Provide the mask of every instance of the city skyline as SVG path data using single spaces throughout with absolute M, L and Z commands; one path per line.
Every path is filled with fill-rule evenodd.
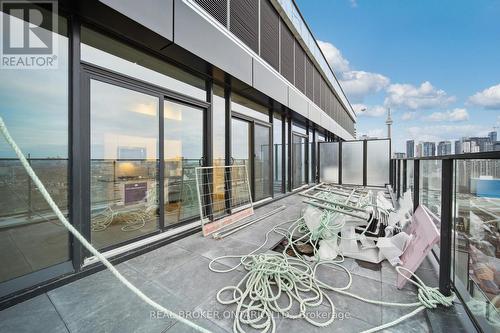
M 500 6 L 494 1 L 471 2 L 450 0 L 402 2 L 391 0 L 380 2 L 372 2 L 364 0 L 314 1 L 296 0 L 316 37 L 322 50 L 336 74 L 358 115 L 357 136 L 386 137 L 385 119 L 389 106 L 392 112 L 393 151 L 405 152 L 406 140 L 439 142 L 473 136 L 485 136 L 500 123 L 500 67 L 498 63 L 500 26 L 494 23 L 500 14 Z
M 415 140 L 406 140 L 406 151 L 395 151 L 394 154 L 402 157 L 402 156 L 411 158 L 414 157 L 440 156 L 454 154 L 494 151 L 500 151 L 500 141 L 497 141 L 498 135 L 497 131 L 490 131 L 487 136 L 461 137 L 463 138 L 452 140 L 445 140 L 437 142 L 429 141 L 419 141 L 415 144 Z

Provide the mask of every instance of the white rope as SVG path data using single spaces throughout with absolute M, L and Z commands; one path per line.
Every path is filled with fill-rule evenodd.
M 26 158 L 11 136 L 1 116 L 0 117 L 0 129 L 6 141 L 12 148 L 26 171 L 42 195 L 61 222 L 85 248 L 102 262 L 111 272 L 115 277 L 142 300 L 159 311 L 164 313 L 174 318 L 199 332 L 207 333 L 211 333 L 210 331 L 180 316 L 157 303 L 147 296 L 130 282 L 95 248 L 72 226 L 60 210 L 49 194 L 45 187 L 29 164 Z
M 386 329 L 412 317 L 427 308 L 435 308 L 440 304 L 447 306 L 452 305 L 455 295 L 445 296 L 441 294 L 437 288 L 431 288 L 427 286 L 415 275 L 404 267 L 396 267 L 397 272 L 410 282 L 418 287 L 418 302 L 410 303 L 396 303 L 367 299 L 347 291 L 352 283 L 352 274 L 341 264 L 344 260 L 343 256 L 338 260 L 318 261 L 311 267 L 296 250 L 294 244 L 300 241 L 310 243 L 315 250 L 318 239 L 318 231 L 304 230 L 303 216 L 286 229 L 281 226 L 292 221 L 284 222 L 272 228 L 266 233 L 264 242 L 258 247 L 247 255 L 235 255 L 223 256 L 213 259 L 208 266 L 211 271 L 222 273 L 232 271 L 243 265 L 248 272 L 236 285 L 222 288 L 217 294 L 217 300 L 223 304 L 237 304 L 236 312 L 234 317 L 233 328 L 233 333 L 244 333 L 243 324 L 259 330 L 264 333 L 270 332 L 274 333 L 276 328 L 274 313 L 293 319 L 303 318 L 314 326 L 323 327 L 330 325 L 335 319 L 335 307 L 331 298 L 326 294 L 326 290 L 337 292 L 371 304 L 400 307 L 417 307 L 415 310 L 393 321 L 365 331 L 362 333 L 370 333 Z M 317 269 L 323 265 L 337 267 L 345 271 L 348 276 L 349 280 L 346 286 L 338 287 L 331 286 L 319 280 L 316 276 Z M 289 242 L 281 254 L 257 253 L 268 241 L 270 232 L 275 232 L 285 237 Z M 316 321 L 308 316 L 308 311 L 322 305 L 325 299 L 331 309 L 331 317 L 324 322 Z M 234 267 L 223 270 L 214 268 L 214 264 L 224 258 L 239 258 L 240 262 Z M 299 312 L 294 314 L 290 313 L 294 302 L 298 304 Z M 298 258 L 289 257 L 286 253 L 289 246 Z M 321 229 L 330 231 L 324 223 L 328 218 L 322 218 Z M 284 306 L 278 304 L 278 300 L 288 300 Z M 222 296 L 228 292 L 232 294 L 232 298 Z M 293 239 L 297 231 L 302 234 L 297 238 Z M 416 281 L 410 280 L 411 275 Z M 331 229 L 336 229 L 337 225 Z

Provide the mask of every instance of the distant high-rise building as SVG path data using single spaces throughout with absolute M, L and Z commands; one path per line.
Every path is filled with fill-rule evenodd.
M 450 155 L 451 153 L 451 142 L 449 141 L 442 141 L 438 143 L 437 150 L 437 155 L 439 156 Z
M 456 140 L 455 143 L 455 148 L 454 153 L 457 154 L 461 154 L 463 153 L 462 148 L 462 141 L 460 140 Z
M 418 143 L 416 146 L 415 155 L 415 157 L 422 157 L 423 155 L 423 145 L 422 143 Z
M 415 145 L 414 140 L 410 140 L 406 141 L 406 155 L 408 158 L 412 158 L 415 157 Z
M 495 131 L 493 131 L 488 133 L 488 136 L 493 145 L 495 145 L 497 141 L 497 132 Z
M 423 145 L 422 157 L 435 156 L 436 154 L 436 146 L 434 142 L 424 142 Z
M 479 147 L 479 152 L 483 152 L 492 151 L 493 149 L 491 138 L 489 136 L 487 137 L 470 137 L 469 139 L 470 141 L 475 143 L 475 145 Z
M 468 141 L 463 141 L 462 145 L 462 149 L 463 153 L 471 153 L 480 152 L 480 146 L 475 142 L 477 141 L 470 140 L 466 140 Z

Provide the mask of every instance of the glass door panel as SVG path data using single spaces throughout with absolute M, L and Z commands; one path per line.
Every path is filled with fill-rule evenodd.
M 199 216 L 199 209 L 196 185 L 196 181 L 195 168 L 203 164 L 203 128 L 204 110 L 196 107 L 174 101 L 166 100 L 164 103 L 164 152 L 165 160 L 164 203 L 165 225 L 170 226 L 179 222 L 189 220 Z
M 297 188 L 305 184 L 306 184 L 306 144 L 307 138 L 293 133 L 292 138 L 292 174 L 293 188 Z
M 270 145 L 270 127 L 257 124 L 255 124 L 254 129 L 254 182 L 255 202 L 271 196 L 270 185 L 270 173 L 271 169 L 270 150 L 271 146 Z
M 274 195 L 278 196 L 283 194 L 283 158 L 283 135 L 282 137 L 283 129 L 281 115 L 275 115 L 273 126 L 273 141 L 274 139 L 273 148 L 273 154 L 274 158 L 273 169 L 273 177 Z
M 236 118 L 232 118 L 232 131 L 231 129 L 232 137 L 231 145 L 232 151 L 233 165 L 245 165 L 247 170 L 249 181 L 251 184 L 252 171 L 250 161 L 251 163 L 251 157 L 250 153 L 251 149 L 250 144 L 250 123 Z M 232 180 L 233 184 L 237 179 L 243 179 L 247 175 L 243 175 L 240 168 L 234 168 L 231 173 Z M 241 193 L 236 193 L 240 190 L 244 188 L 240 186 L 236 186 L 235 188 L 232 188 L 232 196 L 233 204 L 241 197 Z
M 91 79 L 90 86 L 91 171 L 91 242 L 99 249 L 109 247 L 137 237 L 157 231 L 159 222 L 157 189 L 158 185 L 158 164 L 159 98 L 132 90 Z

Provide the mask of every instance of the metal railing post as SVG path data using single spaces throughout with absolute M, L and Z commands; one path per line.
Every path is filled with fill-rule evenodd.
M 339 167 L 338 184 L 342 185 L 342 162 L 343 164 L 342 157 L 342 150 L 343 144 L 342 146 L 342 142 L 343 141 L 339 142 L 339 156 L 338 154 L 339 161 Z
M 399 199 L 401 195 L 401 169 L 401 160 L 398 159 L 397 162 L 397 166 L 396 170 L 397 174 L 396 180 L 397 178 L 397 189 L 396 194 L 397 192 L 397 198 Z
M 447 296 L 451 294 L 451 286 L 452 288 L 451 277 L 452 233 L 453 205 L 453 159 L 442 159 L 442 166 L 441 197 L 441 219 L 440 242 L 439 282 L 439 289 L 441 293 Z
M 420 194 L 419 192 L 420 182 L 419 184 L 420 176 L 420 160 L 415 159 L 414 161 L 414 165 L 413 178 L 414 179 L 413 184 L 414 184 L 413 189 L 414 187 L 413 194 L 413 211 L 415 212 L 419 205 L 419 198 Z
M 404 160 L 402 161 L 403 165 L 403 192 L 404 194 L 407 190 L 407 160 Z
M 367 140 L 365 140 L 367 139 L 363 140 L 363 186 L 367 186 Z

